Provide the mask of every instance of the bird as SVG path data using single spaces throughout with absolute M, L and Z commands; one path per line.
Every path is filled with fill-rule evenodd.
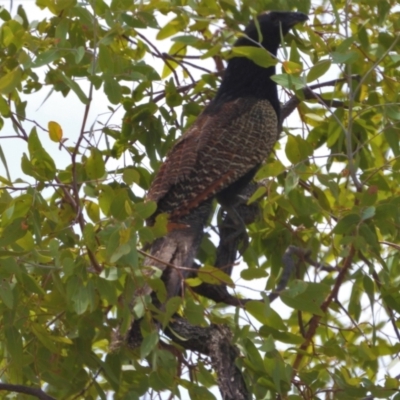
M 234 52 L 227 64 L 220 86 L 215 96 L 195 121 L 174 145 L 161 166 L 152 183 L 147 194 L 147 200 L 153 201 L 158 205 L 155 213 L 147 222 L 151 226 L 159 214 L 168 213 L 170 231 L 163 237 L 158 239 L 151 245 L 149 258 L 145 261 L 145 265 L 157 266 L 163 270 L 162 278 L 167 288 L 168 297 L 178 295 L 181 288 L 182 280 L 189 275 L 186 271 L 171 266 L 191 268 L 203 235 L 203 230 L 212 209 L 212 202 L 214 197 L 240 226 L 240 217 L 235 210 L 235 203 L 239 194 L 251 181 L 262 163 L 270 154 L 278 138 L 280 112 L 277 85 L 270 77 L 275 74 L 275 66 L 263 67 L 246 57 L 236 56 Z M 300 12 L 271 11 L 262 14 L 248 24 L 243 35 L 238 38 L 234 46 L 244 46 L 263 47 L 275 58 L 283 37 L 297 24 L 308 19 L 307 15 Z

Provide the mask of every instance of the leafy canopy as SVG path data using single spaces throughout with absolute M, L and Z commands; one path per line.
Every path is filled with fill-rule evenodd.
M 285 306 L 256 301 L 248 302 L 243 313 L 227 311 L 187 290 L 185 300 L 174 299 L 165 310 L 164 323 L 179 309 L 192 325 L 227 323 L 242 354 L 238 361 L 253 397 L 260 399 L 289 394 L 291 399 L 332 398 L 399 397 L 398 365 L 394 361 L 399 354 L 400 270 L 399 260 L 400 194 L 399 128 L 400 20 L 395 1 L 342 2 L 338 0 L 316 3 L 311 10 L 308 1 L 220 1 L 111 1 L 37 0 L 37 6 L 49 15 L 35 22 L 21 5 L 14 16 L 3 7 L 0 12 L 0 158 L 2 165 L 0 180 L 0 322 L 1 382 L 39 388 L 58 399 L 97 398 L 135 399 L 167 390 L 176 394 L 187 390 L 191 399 L 213 399 L 217 381 L 207 357 L 185 358 L 191 374 L 180 374 L 180 359 L 160 345 L 159 333 L 149 328 L 137 353 L 121 347 L 111 352 L 116 328 L 123 336 L 132 322 L 132 309 L 136 317 L 148 316 L 151 308 L 147 296 L 131 304 L 134 292 L 148 279 L 141 263 L 143 245 L 166 233 L 166 218 L 161 216 L 152 228 L 143 223 L 155 210 L 155 204 L 142 199 L 166 152 L 214 94 L 220 80 L 223 63 L 241 26 L 262 10 L 296 8 L 310 15 L 310 22 L 287 37 L 287 46 L 279 55 L 278 72 L 274 79 L 281 87 L 282 103 L 297 95 L 298 118 L 286 119 L 277 149 L 256 176 L 267 181 L 252 198 L 262 205 L 262 218 L 250 226 L 251 247 L 246 251 L 239 284 L 257 289 L 256 299 L 274 288 L 282 270 L 282 256 L 290 244 L 309 251 L 308 258 L 298 262 L 296 273 L 280 296 Z M 29 111 L 30 100 L 39 92 L 45 108 L 58 93 L 66 98 L 56 105 L 76 121 L 82 128 L 71 131 L 51 114 Z M 208 236 L 203 242 L 198 261 L 207 266 L 196 279 L 212 283 L 230 280 L 214 268 L 215 244 Z M 149 284 L 162 298 L 164 287 L 156 273 Z M 99 116 L 93 104 L 100 95 L 108 112 Z M 14 160 L 13 151 L 23 148 L 22 160 Z M 259 53 L 246 56 L 260 58 Z

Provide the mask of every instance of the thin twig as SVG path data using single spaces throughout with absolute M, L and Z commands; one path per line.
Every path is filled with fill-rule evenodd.
M 197 85 L 198 81 L 176 88 L 176 91 L 179 93 L 185 92 L 193 88 Z M 156 103 L 165 98 L 166 94 L 165 95 L 165 90 L 163 91 L 152 99 L 152 102 Z
M 175 62 L 180 64 L 184 69 L 183 64 L 185 64 L 193 68 L 200 70 L 209 74 L 213 73 L 210 70 L 193 63 L 183 60 L 181 60 L 177 61 L 176 58 L 177 58 L 175 54 L 173 56 L 166 53 L 162 53 L 162 55 L 169 58 Z
M 308 100 L 314 99 L 318 100 L 320 104 L 327 107 L 331 107 L 340 108 L 345 106 L 343 102 L 335 100 L 325 100 L 321 95 L 314 92 L 314 90 L 330 86 L 335 86 L 336 84 L 346 82 L 348 78 L 341 78 L 337 79 L 308 86 L 302 89 L 303 99 Z M 281 110 L 281 122 L 285 120 L 298 106 L 301 103 L 302 99 L 296 96 L 292 96 L 284 105 Z M 359 80 L 360 79 L 359 75 L 353 75 L 351 78 L 355 80 Z
M 370 344 L 367 337 L 364 333 L 360 328 L 357 323 L 354 319 L 349 313 L 346 309 L 341 303 L 338 299 L 335 299 L 335 302 L 339 307 L 346 315 L 350 320 L 353 326 L 355 327 L 362 337 L 364 337 L 366 343 Z
M 173 73 L 176 84 L 176 86 L 180 86 L 180 84 L 178 76 L 175 70 L 168 61 L 158 49 L 150 40 L 146 38 L 146 36 L 137 31 L 135 31 L 136 35 L 139 37 L 146 43 L 155 51 L 153 52 L 149 51 L 152 55 L 163 60 L 164 62 L 168 67 L 171 71 Z M 131 42 L 131 39 L 125 35 L 123 35 L 124 38 Z
M 80 184 L 78 184 L 77 169 L 77 163 L 76 159 L 79 152 L 80 145 L 85 136 L 85 129 L 92 101 L 93 91 L 93 83 L 90 81 L 89 89 L 88 102 L 85 107 L 83 119 L 82 121 L 80 134 L 74 149 L 71 155 L 72 185 L 73 196 L 75 199 L 74 203 L 70 203 L 75 205 L 76 219 L 83 233 L 85 226 L 85 221 L 82 213 L 82 209 L 79 196 Z M 94 39 L 93 52 L 92 75 L 95 75 L 97 56 L 97 23 L 94 15 Z M 97 272 L 101 272 L 102 268 L 97 261 L 95 256 L 91 250 L 87 246 L 87 254 L 94 268 Z M 66 196 L 71 202 L 71 197 L 68 192 Z
M 19 135 L 14 135 L 16 136 L 0 136 L 0 139 L 22 139 L 26 141 L 26 138 Z
M 173 56 L 170 55 L 166 53 L 161 53 L 164 60 L 165 59 L 169 59 L 169 60 L 174 62 L 180 66 L 186 73 L 189 77 L 192 82 L 193 85 L 196 82 L 192 75 L 188 69 L 184 64 L 184 61 L 180 60 L 178 60 Z M 189 65 L 191 64 L 189 63 L 188 63 Z
M 93 376 L 91 380 L 88 385 L 81 390 L 77 395 L 72 398 L 72 400 L 74 400 L 80 398 L 84 395 L 84 394 L 95 382 L 97 378 L 102 371 L 104 369 L 100 368 L 98 370 Z
M 28 140 L 28 135 L 27 133 L 19 122 L 15 117 L 13 113 L 11 113 L 10 117 L 12 121 L 16 126 L 21 133 L 22 133 L 22 137 L 24 140 Z

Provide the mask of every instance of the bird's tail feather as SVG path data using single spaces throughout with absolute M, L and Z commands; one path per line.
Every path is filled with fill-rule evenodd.
M 172 230 L 162 237 L 155 240 L 150 247 L 149 254 L 145 259 L 143 265 L 159 268 L 163 271 L 161 278 L 166 288 L 167 295 L 167 299 L 178 295 L 182 292 L 184 279 L 193 274 L 193 266 L 197 265 L 194 261 L 196 256 L 204 234 L 203 230 L 211 212 L 212 202 L 211 199 L 203 203 L 189 214 L 173 222 L 182 228 Z M 126 342 L 130 348 L 137 348 L 142 343 L 142 338 L 140 325 L 141 319 L 134 320 L 126 336 Z M 164 307 L 158 300 L 152 291 L 149 285 L 137 289 L 134 297 L 152 294 L 153 302 L 157 307 Z M 153 322 L 158 325 L 156 321 Z
M 179 219 L 179 221 L 174 221 L 175 225 L 181 227 L 171 231 L 163 237 L 158 239 L 151 245 L 150 252 L 150 256 L 145 259 L 144 265 L 149 265 L 157 267 L 163 270 L 162 279 L 166 287 L 167 294 L 167 298 L 179 295 L 182 289 L 182 283 L 185 278 L 189 276 L 204 233 L 204 227 L 209 217 L 211 210 L 211 200 L 207 200 L 189 214 Z

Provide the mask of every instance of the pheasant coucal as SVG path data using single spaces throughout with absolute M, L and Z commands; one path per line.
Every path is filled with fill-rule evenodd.
M 169 297 L 179 294 L 182 278 L 188 277 L 189 272 L 168 267 L 168 263 L 180 267 L 192 267 L 203 233 L 203 229 L 211 210 L 211 201 L 215 197 L 226 210 L 234 212 L 235 197 L 252 179 L 263 161 L 268 157 L 277 139 L 280 114 L 280 107 L 276 83 L 270 79 L 275 73 L 275 67 L 264 68 L 245 57 L 234 57 L 229 60 L 219 89 L 215 97 L 183 136 L 176 142 L 156 176 L 146 198 L 155 201 L 158 207 L 156 213 L 148 222 L 152 224 L 156 215 L 160 213 L 168 213 L 171 224 L 177 227 L 164 237 L 156 240 L 149 251 L 153 258 L 146 260 L 145 265 L 155 265 L 164 270 L 163 277 Z M 235 46 L 262 46 L 275 57 L 282 38 L 297 23 L 306 21 L 308 17 L 304 13 L 272 11 L 257 17 L 258 25 L 253 21 L 246 27 L 244 35 L 236 41 Z

